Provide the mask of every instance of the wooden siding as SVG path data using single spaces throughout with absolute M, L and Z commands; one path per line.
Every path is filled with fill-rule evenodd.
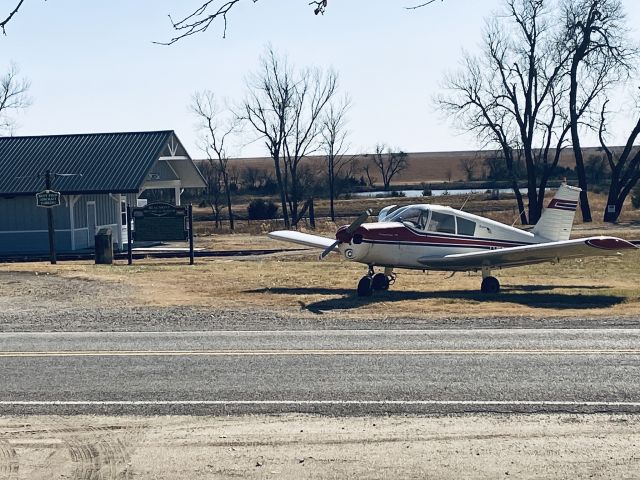
M 37 207 L 33 196 L 20 196 L 12 198 L 0 198 L 0 253 L 44 252 L 48 251 L 48 239 L 46 209 Z M 87 222 L 87 203 L 94 201 L 96 206 L 96 220 L 97 228 L 104 226 L 111 227 L 114 240 L 117 243 L 120 211 L 120 203 L 106 194 L 98 195 L 80 195 L 75 204 L 73 210 L 75 250 L 87 248 L 91 243 L 89 236 L 95 233 L 88 231 Z M 69 197 L 64 197 L 60 206 L 53 208 L 56 236 L 56 251 L 72 251 L 71 232 L 71 216 L 69 204 Z M 136 194 L 131 194 L 126 196 L 131 203 L 135 205 Z M 115 199 L 120 198 L 116 194 Z

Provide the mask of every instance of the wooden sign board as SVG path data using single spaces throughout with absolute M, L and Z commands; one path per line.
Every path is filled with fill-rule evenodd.
M 38 207 L 51 208 L 55 207 L 60 205 L 60 193 L 52 190 L 44 190 L 36 194 L 36 203 Z

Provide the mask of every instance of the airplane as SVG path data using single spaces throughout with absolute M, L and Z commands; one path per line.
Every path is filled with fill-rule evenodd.
M 395 281 L 394 268 L 456 272 L 470 271 L 482 273 L 481 293 L 498 294 L 501 283 L 491 274 L 493 270 L 546 262 L 557 263 L 562 259 L 592 256 L 620 255 L 621 250 L 638 249 L 633 243 L 619 238 L 607 236 L 595 236 L 569 240 L 581 189 L 562 183 L 531 232 L 446 206 L 426 204 L 416 204 L 399 207 L 395 205 L 387 206 L 379 212 L 377 222 L 366 223 L 372 212 L 368 209 L 352 223 L 337 230 L 335 239 L 294 231 L 275 231 L 267 234 L 270 238 L 322 249 L 320 260 L 336 249 L 346 260 L 363 263 L 369 267 L 367 273 L 357 284 L 357 296 L 370 296 L 374 291 L 387 290 Z M 375 272 L 375 267 L 383 267 L 383 272 Z

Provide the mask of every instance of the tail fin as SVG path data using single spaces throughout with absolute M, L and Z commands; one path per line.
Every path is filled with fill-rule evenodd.
M 534 235 L 539 236 L 548 241 L 560 241 L 569 239 L 581 190 L 580 188 L 569 186 L 563 183 L 557 191 L 554 197 L 542 214 L 540 219 L 532 231 Z

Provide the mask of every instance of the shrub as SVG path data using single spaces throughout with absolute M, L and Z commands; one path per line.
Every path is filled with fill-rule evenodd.
M 255 199 L 250 202 L 247 208 L 248 218 L 251 220 L 259 220 L 270 219 L 274 218 L 278 210 L 278 206 L 274 202 L 270 201 L 266 201 L 261 199 Z

